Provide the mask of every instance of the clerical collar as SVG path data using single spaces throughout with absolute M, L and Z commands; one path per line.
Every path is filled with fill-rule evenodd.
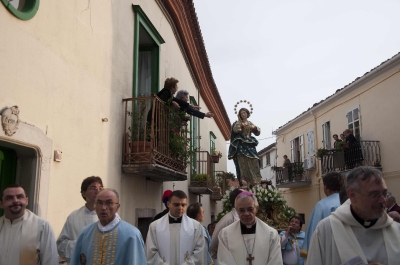
M 252 225 L 245 225 L 240 222 L 241 229 L 241 233 L 244 234 L 255 234 L 256 230 L 256 223 Z
M 171 224 L 176 223 L 181 223 L 182 221 L 182 217 L 175 217 L 171 216 L 168 212 L 169 219 L 169 223 Z
M 356 214 L 352 208 L 350 204 L 350 209 L 353 216 L 363 227 L 368 228 L 372 227 L 378 220 L 378 218 L 371 221 L 365 221 Z
M 100 221 L 98 221 L 98 227 L 100 231 L 104 232 L 109 231 L 115 227 L 121 220 L 121 219 L 117 213 L 116 212 L 115 218 L 109 223 L 105 226 L 102 225 Z

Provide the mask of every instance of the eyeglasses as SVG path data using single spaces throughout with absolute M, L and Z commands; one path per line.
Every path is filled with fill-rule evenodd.
M 369 194 L 364 194 L 356 190 L 354 190 L 358 193 L 364 196 L 366 196 L 373 200 L 378 200 L 383 196 L 386 200 L 389 196 L 389 195 L 387 191 L 381 192 L 383 193 L 376 192 Z
M 97 201 L 94 203 L 98 206 L 103 207 L 103 206 L 110 207 L 114 204 L 119 204 L 118 202 L 106 201 L 105 202 L 101 201 Z
M 88 189 L 88 190 L 95 191 L 102 191 L 103 189 L 103 187 L 90 186 Z

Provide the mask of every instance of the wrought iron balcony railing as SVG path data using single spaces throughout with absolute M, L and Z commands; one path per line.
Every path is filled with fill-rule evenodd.
M 155 95 L 147 97 L 141 97 L 124 99 L 125 107 L 125 135 L 124 140 L 123 165 L 155 164 L 160 165 L 170 170 L 175 171 L 186 176 L 186 169 L 187 161 L 190 155 L 189 144 L 189 140 L 187 137 L 187 128 L 184 116 L 167 105 Z
M 287 167 L 272 167 L 272 168 L 275 172 L 276 181 L 276 185 L 280 187 L 280 188 L 287 187 L 294 187 L 301 186 L 310 185 L 311 179 L 310 181 L 309 171 L 304 169 L 304 162 L 294 162 L 296 163 L 291 163 L 291 166 Z
M 381 162 L 380 141 L 360 141 L 360 142 L 352 144 L 348 146 L 345 145 L 342 150 L 327 150 L 321 159 L 322 172 L 323 174 L 334 171 L 340 172 L 349 170 L 355 167 L 363 165 L 366 166 L 372 166 L 376 167 L 381 168 Z

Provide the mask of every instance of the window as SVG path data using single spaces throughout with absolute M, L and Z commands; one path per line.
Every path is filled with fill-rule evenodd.
M 135 13 L 134 40 L 134 62 L 133 93 L 134 96 L 142 95 L 143 96 L 148 96 L 152 93 L 157 93 L 160 87 L 159 80 L 159 61 L 160 45 L 165 42 L 161 36 L 143 11 L 138 5 L 133 5 Z
M 330 127 L 330 123 L 329 121 L 325 123 L 322 126 L 323 138 L 322 143 L 323 141 L 323 147 L 326 149 L 331 149 L 331 138 Z
M 270 159 L 270 155 L 271 155 L 269 151 L 266 155 L 266 166 L 272 165 L 271 164 Z
M 304 139 L 303 135 L 300 136 L 292 140 L 291 141 L 291 162 L 303 162 L 304 160 Z
M 264 168 L 265 167 L 264 160 L 264 156 L 261 156 L 259 160 L 259 164 L 260 168 Z
M 308 144 L 308 156 L 313 156 L 315 154 L 314 139 L 314 130 L 312 129 L 307 132 Z
M 347 113 L 348 129 L 352 130 L 353 134 L 357 139 L 358 140 L 360 140 L 361 136 L 360 123 L 360 113 L 359 108 L 356 108 L 351 111 Z
M 37 13 L 39 6 L 40 0 L 0 0 L 3 4 L 8 10 L 11 13 L 16 17 L 22 20 L 28 20 L 32 18 Z
M 198 145 L 198 126 L 199 118 L 192 115 L 191 114 L 190 129 L 190 138 L 191 138 L 190 142 L 191 146 L 191 150 L 194 151 L 197 149 Z M 197 153 L 195 152 L 192 154 L 190 166 L 191 170 L 191 176 L 195 176 L 197 173 Z M 193 105 L 197 105 L 195 98 L 191 96 L 190 99 L 190 104 Z
M 215 149 L 215 143 L 216 137 L 212 131 L 210 131 L 210 153 L 214 151 Z

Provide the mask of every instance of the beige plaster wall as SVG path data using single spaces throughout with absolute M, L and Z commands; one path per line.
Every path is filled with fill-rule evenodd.
M 317 137 L 315 146 L 315 150 L 322 147 L 322 124 L 330 120 L 330 125 L 331 135 L 342 133 L 347 127 L 347 121 L 346 114 L 354 108 L 360 107 L 361 131 L 361 136 L 362 140 L 373 140 L 380 141 L 381 161 L 385 178 L 389 191 L 392 191 L 395 197 L 400 198 L 400 168 L 397 155 L 400 145 L 397 134 L 400 129 L 400 125 L 397 121 L 397 114 L 400 110 L 400 106 L 397 102 L 400 97 L 400 75 L 398 66 L 391 70 L 390 69 L 372 79 L 365 82 L 356 89 L 337 98 L 313 111 L 317 119 L 315 134 Z M 316 202 L 325 197 L 322 188 L 320 161 L 317 161 L 318 166 L 316 170 L 311 171 L 312 186 L 302 188 L 282 189 L 289 206 L 294 207 L 298 213 L 306 213 L 306 224 Z M 310 116 L 292 124 L 279 133 L 277 138 L 278 160 L 278 166 L 283 163 L 282 156 L 285 154 L 290 155 L 290 140 L 303 133 L 306 135 L 307 131 L 313 127 L 311 122 L 312 116 Z M 306 142 L 305 153 L 307 153 L 308 147 Z M 333 146 L 333 138 L 331 142 Z
M 47 137 L 53 141 L 53 149 L 63 151 L 63 162 L 50 162 L 50 175 L 46 181 L 49 188 L 44 192 L 48 200 L 40 201 L 44 218 L 49 220 L 57 237 L 69 213 L 85 203 L 80 195 L 80 186 L 83 179 L 88 176 L 95 175 L 102 177 L 105 186 L 117 189 L 121 194 L 121 216 L 129 222 L 135 223 L 135 208 L 155 208 L 158 212 L 163 209 L 160 201 L 163 190 L 163 184 L 132 176 L 127 176 L 121 173 L 121 155 L 123 128 L 123 108 L 122 99 L 132 97 L 133 49 L 133 35 L 134 15 L 132 4 L 139 4 L 167 43 L 161 45 L 160 70 L 160 84 L 168 77 L 174 76 L 180 80 L 179 87 L 187 90 L 197 98 L 196 88 L 170 25 L 155 1 L 132 1 L 123 0 L 115 2 L 103 1 L 49 1 L 41 2 L 38 12 L 34 18 L 28 21 L 21 21 L 10 14 L 4 7 L 0 7 L 0 32 L 2 43 L 0 50 L 0 84 L 0 107 L 18 105 L 21 111 L 20 116 L 21 120 L 42 130 Z M 223 147 L 225 142 L 213 120 L 201 120 L 203 128 L 214 131 Z M 182 189 L 187 192 L 187 182 L 175 182 L 175 189 Z M 107 118 L 109 122 L 102 122 L 102 118 Z M 208 111 L 204 104 L 202 111 Z

